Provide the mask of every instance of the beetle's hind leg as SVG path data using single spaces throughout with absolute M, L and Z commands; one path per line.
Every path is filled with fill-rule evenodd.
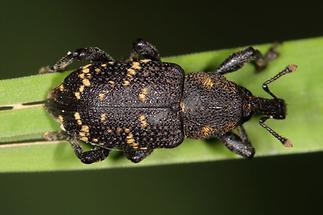
M 65 70 L 67 66 L 71 64 L 75 61 L 79 61 L 86 60 L 92 62 L 101 62 L 103 63 L 109 61 L 114 61 L 114 59 L 105 52 L 102 50 L 96 47 L 89 47 L 87 48 L 83 48 L 77 49 L 73 51 L 69 51 L 65 56 L 58 61 L 54 65 L 50 67 L 51 66 L 42 67 L 39 71 L 39 73 L 48 73 L 61 72 Z
M 240 155 L 247 158 L 251 158 L 253 157 L 255 153 L 255 149 L 253 147 L 250 143 L 247 135 L 245 130 L 241 125 L 239 128 L 238 126 L 238 131 L 239 135 L 236 134 L 232 132 L 229 132 L 220 137 L 221 140 L 227 148 L 236 154 Z
M 158 50 L 150 43 L 149 42 L 142 39 L 137 39 L 133 44 L 133 49 L 130 56 L 130 60 L 147 59 L 153 60 L 156 61 L 160 61 L 160 56 Z
M 227 73 L 233 72 L 238 70 L 244 66 L 245 64 L 249 62 L 255 65 L 257 71 L 260 71 L 266 68 L 269 62 L 277 58 L 279 54 L 277 51 L 278 43 L 276 43 L 263 55 L 259 50 L 252 48 L 254 47 L 249 47 L 240 51 L 234 53 L 225 60 L 219 67 L 215 72 L 215 73 L 223 75 Z
M 69 140 L 72 147 L 76 155 L 82 162 L 86 164 L 90 164 L 96 162 L 104 160 L 108 157 L 110 150 L 109 150 L 105 148 L 95 146 L 93 149 L 84 152 L 80 144 L 80 141 L 74 138 L 73 138 Z
M 46 140 L 51 141 L 61 140 L 65 140 L 69 141 L 76 155 L 82 162 L 86 164 L 90 164 L 96 162 L 106 159 L 109 154 L 110 150 L 100 147 L 96 146 L 92 149 L 84 152 L 80 144 L 80 141 L 75 138 L 72 138 L 68 137 L 64 131 L 61 131 L 57 132 L 46 132 L 43 136 Z

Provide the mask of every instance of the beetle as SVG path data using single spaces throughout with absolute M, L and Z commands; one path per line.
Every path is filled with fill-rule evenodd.
M 284 100 L 277 97 L 270 91 L 268 85 L 283 75 L 295 71 L 297 66 L 293 64 L 289 65 L 275 76 L 263 83 L 263 89 L 273 98 L 269 99 L 253 96 L 249 90 L 225 78 L 225 74 L 239 70 L 242 66 L 249 62 L 256 65 L 257 70 L 261 70 L 267 66 L 268 62 L 276 58 L 278 54 L 274 45 L 264 56 L 260 51 L 251 47 L 243 49 L 229 56 L 215 71 L 191 73 L 185 75 L 183 70 L 179 65 L 161 61 L 159 53 L 151 43 L 138 38 L 134 43 L 130 58 L 124 61 L 118 61 L 100 49 L 95 47 L 83 48 L 70 52 L 51 67 L 43 67 L 42 73 L 62 72 L 74 61 L 90 61 L 90 64 L 83 66 L 69 74 L 62 83 L 50 92 L 45 104 L 46 109 L 61 123 L 62 131 L 55 133 L 46 132 L 45 137 L 50 140 L 59 139 L 65 139 L 69 141 L 77 157 L 84 163 L 88 164 L 103 160 L 108 156 L 111 150 L 116 149 L 122 150 L 126 157 L 133 162 L 140 162 L 156 148 L 173 148 L 181 144 L 185 137 L 202 139 L 217 138 L 231 151 L 246 158 L 252 158 L 256 152 L 249 140 L 243 124 L 255 114 L 261 115 L 259 123 L 285 146 L 292 146 L 290 141 L 276 132 L 264 122 L 268 119 L 286 119 L 286 106 Z M 92 150 L 84 151 L 81 146 L 82 141 L 92 146 Z

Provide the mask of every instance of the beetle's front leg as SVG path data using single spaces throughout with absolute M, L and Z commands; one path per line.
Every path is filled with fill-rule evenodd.
M 79 61 L 86 60 L 92 62 L 101 62 L 103 63 L 109 61 L 114 61 L 114 59 L 105 52 L 102 50 L 96 47 L 90 47 L 86 48 L 83 48 L 77 49 L 71 52 L 70 50 L 67 54 L 67 55 L 62 58 L 56 63 L 52 66 L 42 67 L 39 71 L 39 73 L 48 73 L 61 72 L 65 70 L 67 66 L 71 64 L 75 61 Z
M 133 49 L 130 56 L 130 60 L 144 59 L 148 59 L 158 61 L 160 61 L 160 56 L 158 50 L 150 43 L 149 42 L 142 39 L 137 39 L 133 44 Z
M 215 73 L 223 75 L 227 73 L 233 72 L 236 71 L 242 67 L 247 63 L 249 62 L 253 63 L 256 67 L 256 71 L 260 71 L 267 67 L 268 63 L 278 57 L 277 46 L 279 45 L 275 44 L 263 55 L 260 51 L 251 47 L 242 50 L 235 53 L 234 53 L 225 60 L 215 72 Z
M 145 158 L 152 153 L 153 149 L 149 148 L 141 148 L 135 149 L 130 146 L 128 146 L 124 149 L 124 153 L 128 159 L 135 163 L 137 163 L 141 161 Z
M 238 129 L 239 135 L 236 134 L 232 132 L 229 132 L 220 137 L 221 140 L 227 148 L 236 154 L 240 155 L 247 158 L 251 158 L 253 157 L 255 153 L 255 149 L 253 147 L 250 143 L 248 138 L 246 132 L 242 126 L 241 125 Z

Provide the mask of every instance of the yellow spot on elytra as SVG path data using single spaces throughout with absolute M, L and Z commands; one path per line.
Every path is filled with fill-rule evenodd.
M 183 113 L 185 110 L 185 105 L 183 101 L 181 101 L 180 104 L 180 108 Z
M 133 134 L 131 133 L 129 133 L 126 138 L 129 139 L 133 139 Z
M 79 139 L 85 142 L 88 142 L 88 137 L 83 137 L 81 138 Z
M 79 92 L 82 93 L 84 90 L 84 85 L 81 85 L 79 88 Z
M 83 132 L 79 132 L 79 136 L 81 137 L 85 137 L 87 135 Z
M 123 83 L 124 86 L 127 86 L 131 83 L 127 80 L 125 80 Z
M 140 70 L 141 69 L 140 64 L 139 62 L 132 62 L 132 64 L 131 68 L 135 70 Z
M 145 114 L 144 116 L 143 114 L 139 116 L 139 119 L 141 126 L 142 129 L 146 128 L 148 124 L 146 119 Z
M 83 73 L 79 74 L 79 77 L 82 79 L 86 78 L 85 77 L 85 75 L 86 74 Z
M 134 69 L 130 68 L 127 70 L 128 72 L 127 76 L 130 77 L 131 77 L 136 74 L 136 71 Z
M 130 133 L 130 129 L 126 128 L 124 130 L 125 133 Z
M 88 86 L 86 87 L 90 86 L 90 81 L 87 79 L 83 79 L 82 83 L 86 86 Z
M 142 102 L 144 102 L 146 99 L 148 92 L 148 87 L 147 89 L 146 87 L 142 89 L 138 96 L 139 100 Z
M 111 80 L 107 82 L 112 86 L 116 85 L 115 84 L 115 82 Z
M 107 67 L 107 64 L 101 64 L 101 67 Z
M 80 120 L 80 116 L 79 112 L 75 112 L 74 115 L 75 120 Z
M 101 73 L 101 69 L 99 68 L 95 68 L 95 72 L 99 73 L 100 71 Z
M 58 115 L 58 118 L 61 123 L 63 123 L 64 119 L 62 115 Z
M 88 64 L 84 66 L 83 65 L 82 69 L 86 69 L 90 67 L 92 64 Z
M 81 71 L 84 73 L 89 73 L 90 72 L 89 68 L 86 68 Z
M 123 84 L 124 86 L 128 86 L 129 85 L 131 80 L 132 80 L 134 75 L 136 74 L 136 70 L 140 70 L 141 69 L 140 64 L 139 62 L 132 62 L 132 63 L 131 67 L 127 69 L 127 74 L 128 80 L 124 80 Z
M 91 65 L 92 64 L 88 64 L 82 67 L 82 72 L 85 73 L 89 73 L 90 72 L 89 68 Z
M 129 145 L 133 145 L 135 143 L 135 139 L 133 138 L 133 134 L 131 133 L 129 133 L 126 138 L 126 143 Z
M 92 77 L 92 74 L 91 73 L 87 73 L 86 76 L 88 79 Z
M 80 125 L 82 125 L 82 121 L 81 120 L 77 120 L 77 124 Z
M 119 134 L 121 133 L 123 129 L 119 127 L 116 129 L 116 133 Z
M 102 101 L 104 100 L 105 94 L 103 93 L 99 93 L 99 100 Z
M 62 83 L 59 87 L 59 89 L 61 92 L 64 91 L 64 85 Z
M 93 138 L 92 141 L 94 142 L 98 142 L 98 139 L 97 138 Z
M 113 61 L 109 61 L 108 64 L 112 65 L 116 62 Z
M 138 144 L 134 142 L 136 141 L 135 140 L 132 133 L 129 133 L 126 137 L 126 143 L 136 149 L 138 148 Z
M 144 59 L 140 60 L 140 62 L 147 63 L 151 61 L 150 59 Z
M 100 115 L 100 119 L 102 123 L 103 122 L 107 120 L 107 115 L 108 114 L 104 113 Z
M 81 129 L 81 131 L 85 132 L 86 133 L 90 132 L 89 131 L 89 127 L 87 125 L 83 125 Z
M 136 142 L 135 141 L 133 138 L 129 139 L 131 138 L 127 138 L 127 144 L 131 145 Z
M 211 89 L 214 85 L 215 84 L 213 80 L 207 75 L 208 76 L 204 76 L 202 79 L 202 85 L 209 89 Z
M 203 137 L 208 137 L 209 136 L 213 133 L 215 129 L 212 128 L 208 126 L 204 126 L 203 128 L 202 126 L 201 133 Z
M 74 94 L 77 99 L 79 100 L 80 98 L 80 92 L 75 92 Z

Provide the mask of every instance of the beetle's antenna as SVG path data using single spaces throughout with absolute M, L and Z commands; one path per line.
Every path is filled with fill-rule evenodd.
M 265 121 L 273 117 L 264 116 L 266 117 L 262 117 L 259 121 L 259 124 L 269 132 L 285 146 L 288 147 L 292 147 L 293 145 L 290 140 L 284 137 L 283 137 L 276 132 L 266 124 L 265 125 Z
M 292 65 L 289 65 L 283 70 L 276 75 L 270 79 L 264 82 L 262 88 L 263 86 L 264 91 L 265 91 L 269 94 L 275 99 L 278 99 L 270 90 L 268 86 L 268 85 L 282 76 L 289 73 L 296 71 L 297 67 L 298 66 L 294 64 L 290 64 Z
M 270 90 L 268 86 L 268 85 L 276 80 L 282 76 L 289 73 L 296 71 L 297 67 L 297 65 L 292 64 L 290 65 L 289 65 L 283 70 L 273 77 L 263 83 L 263 86 L 262 86 L 264 90 L 265 91 L 272 96 L 274 100 L 279 100 Z M 287 147 L 291 147 L 294 145 L 288 139 L 280 135 L 271 128 L 266 124 L 265 125 L 265 121 L 271 118 L 273 118 L 273 116 L 264 116 L 259 120 L 259 124 L 275 137 L 277 139 L 285 146 Z

